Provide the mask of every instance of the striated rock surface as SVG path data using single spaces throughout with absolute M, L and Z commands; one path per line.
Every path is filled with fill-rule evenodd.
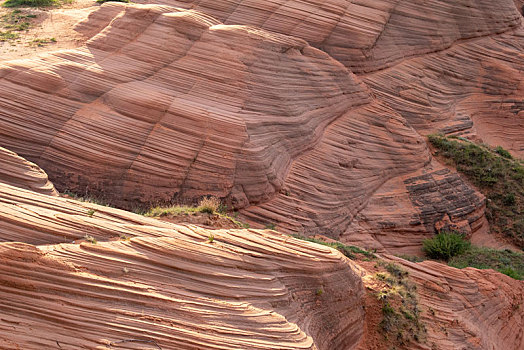
M 411 277 L 418 286 L 417 291 L 422 311 L 423 319 L 428 327 L 427 342 L 430 347 L 444 350 L 461 349 L 481 350 L 488 349 L 498 350 L 511 349 L 523 349 L 524 342 L 524 283 L 492 270 L 479 270 L 472 268 L 468 268 L 460 270 L 435 262 L 412 263 L 395 257 L 387 257 L 403 265 L 410 273 Z
M 36 165 L 26 160 L 14 153 L 4 148 L 0 147 L 0 183 L 2 183 L 27 189 L 40 193 L 48 195 L 57 196 L 58 194 L 53 185 L 48 179 L 48 177 L 46 173 Z
M 223 199 L 254 226 L 275 225 L 285 232 L 326 235 L 335 238 L 365 242 L 365 246 L 380 249 L 397 249 L 409 242 L 414 247 L 426 236 L 434 232 L 436 222 L 449 219 L 450 224 L 460 224 L 468 233 L 479 229 L 484 205 L 483 198 L 454 174 L 445 174 L 442 181 L 457 187 L 467 196 L 445 196 L 439 205 L 431 205 L 433 191 L 441 185 L 428 175 L 417 180 L 420 188 L 415 195 L 407 195 L 409 211 L 402 208 L 403 221 L 396 226 L 399 235 L 384 239 L 376 235 L 378 229 L 390 226 L 399 214 L 382 210 L 365 216 L 359 214 L 370 204 L 375 193 L 391 181 L 401 181 L 401 188 L 390 199 L 409 193 L 405 180 L 437 171 L 424 140 L 398 112 L 387 103 L 374 99 L 368 88 L 342 65 L 321 51 L 310 47 L 305 41 L 248 26 L 225 25 L 202 13 L 165 6 L 105 4 L 78 27 L 78 31 L 93 38 L 78 49 L 55 52 L 30 60 L 4 62 L 0 69 L 0 89 L 5 92 L 0 99 L 0 142 L 43 167 L 58 188 L 91 195 L 117 206 L 132 208 L 154 204 L 196 200 L 204 195 L 213 195 Z M 394 237 L 402 237 L 402 243 L 395 243 Z
M 44 167 L 58 188 L 68 187 L 100 196 L 110 188 L 112 203 L 129 207 L 131 203 L 171 202 L 210 194 L 229 199 L 237 208 L 260 202 L 280 190 L 292 160 L 315 145 L 327 125 L 348 110 L 371 101 L 367 89 L 341 65 L 324 53 L 308 46 L 304 41 L 245 27 L 221 25 L 218 21 L 199 13 L 158 6 L 128 6 L 107 4 L 89 17 L 94 26 L 107 21 L 106 8 L 120 10 L 106 28 L 77 50 L 61 51 L 32 60 L 5 62 L 0 69 L 0 89 L 4 92 L 0 101 L 0 142 Z
M 377 97 L 398 111 L 414 127 L 424 135 L 435 132 L 460 133 L 493 145 L 501 145 L 523 158 L 524 150 L 522 115 L 524 91 L 520 77 L 524 67 L 523 56 L 522 1 L 505 0 L 501 1 L 437 0 L 426 1 L 370 0 L 290 1 L 278 0 L 267 2 L 220 0 L 163 0 L 164 3 L 198 10 L 218 18 L 226 24 L 248 24 L 276 32 L 301 38 L 329 54 L 357 74 L 362 76 Z
M 163 3 L 197 10 L 209 14 L 227 24 L 253 25 L 267 30 L 301 38 L 326 52 L 356 73 L 370 72 L 382 69 L 409 57 L 430 53 L 448 48 L 457 41 L 485 36 L 510 30 L 521 25 L 521 17 L 512 0 L 493 1 L 485 0 L 472 1 L 466 0 L 433 0 L 425 1 L 409 0 L 405 1 L 393 0 L 284 0 L 261 1 L 241 0 L 159 0 Z
M 439 165 L 435 160 L 430 165 L 416 172 L 392 179 L 386 183 L 372 195 L 366 207 L 356 215 L 345 235 L 340 239 L 361 246 L 376 249 L 380 251 L 389 250 L 399 254 L 420 255 L 422 239 L 431 237 L 435 231 L 439 231 L 443 229 L 459 231 L 470 237 L 475 233 L 487 228 L 484 215 L 485 203 L 485 197 L 470 186 L 457 174 Z
M 28 243 L 0 242 L 0 307 L 2 314 L 0 321 L 0 348 L 5 349 L 82 348 L 99 349 L 134 349 L 138 344 L 148 348 L 178 349 L 352 349 L 362 334 L 362 284 L 345 257 L 331 249 L 291 238 L 272 231 L 236 230 L 209 230 L 196 227 L 174 225 L 117 210 L 97 206 L 94 213 L 86 215 L 84 206 L 92 205 L 62 198 L 56 198 L 0 184 L 0 239 Z M 109 242 L 45 245 L 35 246 L 30 243 L 56 243 L 59 231 L 63 231 L 63 243 L 79 235 L 89 234 L 102 240 L 121 235 L 126 237 Z
M 524 84 L 521 78 L 524 67 L 524 29 L 520 28 L 514 32 L 473 40 L 458 44 L 448 50 L 407 60 L 389 69 L 364 76 L 364 80 L 380 100 L 384 100 L 405 118 L 421 135 L 438 132 L 446 134 L 461 134 L 495 146 L 500 145 L 520 157 L 524 157 L 524 128 L 523 119 L 524 101 Z

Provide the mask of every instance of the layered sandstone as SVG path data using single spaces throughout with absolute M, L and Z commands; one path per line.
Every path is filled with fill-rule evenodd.
M 519 27 L 521 23 L 520 15 L 512 0 L 493 1 L 485 0 L 474 1 L 462 0 L 399 1 L 395 0 L 291 0 L 276 0 L 259 2 L 247 0 L 160 0 L 162 3 L 200 11 L 208 14 L 227 24 L 251 25 L 271 31 L 301 38 L 326 52 L 357 74 L 379 70 L 392 65 L 406 58 L 446 49 L 458 41 L 481 37 L 496 33 L 501 33 Z
M 520 28 L 515 31 L 460 43 L 447 50 L 407 60 L 391 68 L 364 76 L 364 80 L 380 100 L 384 100 L 407 120 L 419 132 L 424 135 L 431 133 L 457 134 L 477 139 L 493 146 L 501 145 L 519 157 L 524 157 L 524 126 L 522 122 L 523 112 L 524 81 L 521 77 L 524 66 L 524 29 Z
M 35 164 L 28 161 L 19 156 L 15 153 L 8 150 L 0 146 L 0 182 L 2 183 L 27 189 L 40 193 L 55 196 L 58 194 L 53 185 L 48 179 L 47 174 Z
M 278 0 L 266 2 L 219 0 L 162 0 L 167 4 L 198 10 L 211 15 L 227 24 L 253 25 L 267 30 L 297 37 L 326 52 L 364 79 L 379 99 L 393 107 L 416 129 L 424 135 L 437 132 L 460 133 L 493 145 L 502 145 L 521 158 L 524 154 L 522 115 L 522 97 L 524 92 L 520 75 L 524 68 L 523 53 L 522 1 L 505 0 L 501 1 L 436 0 L 428 1 L 367 0 L 293 1 Z
M 349 110 L 370 101 L 367 89 L 341 65 L 324 53 L 310 47 L 304 41 L 248 27 L 226 26 L 204 14 L 159 6 L 105 5 L 88 19 L 95 27 L 107 21 L 107 12 L 118 10 L 106 28 L 79 49 L 52 53 L 32 60 L 4 62 L 0 70 L 0 88 L 3 92 L 0 102 L 0 142 L 45 168 L 58 188 L 70 188 L 78 192 L 89 192 L 101 197 L 110 188 L 112 204 L 130 207 L 130 203 L 167 202 L 195 198 L 206 195 L 228 198 L 236 208 L 263 201 L 281 189 L 292 160 L 315 145 L 327 125 Z
M 365 85 L 341 64 L 300 39 L 268 32 L 249 26 L 225 25 L 202 13 L 165 6 L 105 4 L 76 28 L 91 39 L 81 48 L 47 54 L 31 60 L 4 62 L 0 72 L 0 88 L 5 92 L 0 99 L 0 142 L 43 167 L 59 189 L 68 189 L 81 194 L 87 193 L 111 204 L 128 208 L 183 201 L 195 201 L 206 194 L 219 197 L 254 226 L 275 225 L 285 232 L 305 234 L 324 234 L 347 241 L 358 241 L 367 247 L 396 250 L 410 242 L 413 247 L 434 231 L 436 222 L 446 220 L 471 232 L 481 227 L 484 199 L 455 174 L 444 174 L 444 182 L 460 189 L 468 198 L 446 196 L 438 206 L 427 205 L 419 201 L 440 186 L 429 173 L 441 171 L 433 162 L 425 141 L 398 112 L 387 103 L 375 100 Z M 402 189 L 389 200 L 403 197 L 415 212 L 403 209 L 403 221 L 394 227 L 402 234 L 384 239 L 375 232 L 397 220 L 398 213 L 380 210 L 374 214 L 361 214 L 380 193 L 392 181 L 402 182 Z M 408 195 L 407 179 L 417 177 L 421 188 L 415 196 Z
M 512 349 L 520 349 L 524 347 L 524 311 L 522 307 L 524 303 L 524 283 L 492 270 L 479 270 L 472 268 L 468 268 L 460 270 L 432 261 L 428 261 L 421 263 L 413 263 L 390 256 L 396 263 L 401 264 L 409 272 L 412 279 L 417 285 L 417 292 L 424 322 L 427 326 L 427 347 L 445 350 L 462 349 L 480 350 L 487 349 L 499 350 Z
M 3 241 L 17 241 L 0 243 L 0 308 L 2 312 L 0 323 L 0 344 L 3 349 L 82 348 L 111 349 L 115 348 L 130 349 L 137 345 L 153 348 L 157 345 L 164 349 L 349 349 L 355 346 L 362 333 L 362 283 L 344 256 L 331 249 L 291 238 L 272 231 L 232 230 L 208 230 L 193 226 L 180 226 L 161 222 L 118 210 L 95 206 L 95 213 L 86 213 L 87 203 L 47 196 L 0 183 L 0 236 Z M 30 243 L 56 243 L 61 234 L 62 242 L 71 242 L 79 236 L 89 235 L 100 239 L 98 243 L 67 243 L 36 246 Z M 113 237 L 121 237 L 108 242 Z

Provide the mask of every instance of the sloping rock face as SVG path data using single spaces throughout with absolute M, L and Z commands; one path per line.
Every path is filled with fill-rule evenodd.
M 521 10 L 524 2 L 508 0 L 499 1 L 439 0 L 425 1 L 371 0 L 345 1 L 331 0 L 285 1 L 281 0 L 266 2 L 215 0 L 185 1 L 165 0 L 164 3 L 198 10 L 214 16 L 227 24 L 249 24 L 272 31 L 302 38 L 328 53 L 355 73 L 362 76 L 377 97 L 395 109 L 416 129 L 424 135 L 435 132 L 460 133 L 493 145 L 501 145 L 520 157 L 524 157 L 524 146 L 522 117 L 524 88 L 520 73 L 524 70 L 523 48 L 524 44 Z
M 524 283 L 492 270 L 479 270 L 472 268 L 468 268 L 460 270 L 435 262 L 411 263 L 401 259 L 389 256 L 397 263 L 401 263 L 409 272 L 412 278 L 418 287 L 417 291 L 422 311 L 423 319 L 428 327 L 427 343 L 440 350 L 465 349 L 477 350 L 490 349 L 498 350 L 509 349 L 522 349 L 524 345 L 524 311 L 522 307 L 524 303 Z
M 138 345 L 168 349 L 352 349 L 357 343 L 362 333 L 363 311 L 361 301 L 363 289 L 360 279 L 340 253 L 325 247 L 293 239 L 271 231 L 237 230 L 208 230 L 192 226 L 180 226 L 161 222 L 118 210 L 95 206 L 96 211 L 90 214 L 85 212 L 85 206 L 93 204 L 42 195 L 0 183 L 0 238 L 5 241 L 15 240 L 28 243 L 0 242 L 0 308 L 2 312 L 0 323 L 0 348 L 5 349 L 39 349 L 50 348 L 131 349 Z M 79 236 L 88 234 L 107 242 L 47 245 L 36 246 L 29 243 L 56 243 L 58 230 L 63 232 L 62 242 L 69 242 Z M 26 218 L 29 211 L 43 219 Z M 109 238 L 119 235 L 127 236 L 107 243 Z
M 55 196 L 59 195 L 58 194 L 53 184 L 49 181 L 46 173 L 36 165 L 26 160 L 14 153 L 4 148 L 0 147 L 0 182 L 2 183 L 27 189 L 40 193 Z
M 458 231 L 469 237 L 484 228 L 485 222 L 485 197 L 470 187 L 455 173 L 433 161 L 429 166 L 414 173 L 391 179 L 373 194 L 365 208 L 357 214 L 342 239 L 348 242 L 380 251 L 389 250 L 398 254 L 419 255 L 421 251 L 421 238 L 430 238 L 434 232 L 444 229 Z
M 383 99 L 406 119 L 421 135 L 438 132 L 446 134 L 457 134 L 479 139 L 494 146 L 501 145 L 519 157 L 524 157 L 524 135 L 523 112 L 524 81 L 520 78 L 524 69 L 524 30 L 520 27 L 515 31 L 467 41 L 444 51 L 407 60 L 391 68 L 365 76 L 364 80 L 379 99 Z
M 368 90 L 341 65 L 324 53 L 310 47 L 304 41 L 247 27 L 224 26 L 214 19 L 198 13 L 159 6 L 128 6 L 108 5 L 90 16 L 91 27 L 107 22 L 106 7 L 111 12 L 119 11 L 105 29 L 77 50 L 57 52 L 34 60 L 6 62 L 0 69 L 0 88 L 3 92 L 0 104 L 0 142 L 44 167 L 58 188 L 72 187 L 99 195 L 111 188 L 113 203 L 122 206 L 137 202 L 167 202 L 211 195 L 229 199 L 236 208 L 266 200 L 281 189 L 292 160 L 316 144 L 326 126 L 350 109 L 371 101 Z
M 166 4 L 194 9 L 209 14 L 227 24 L 251 25 L 271 31 L 302 38 L 314 46 L 323 50 L 356 73 L 365 73 L 385 68 L 408 57 L 430 53 L 448 48 L 456 41 L 500 33 L 520 26 L 520 16 L 512 0 L 493 1 L 485 0 L 474 1 L 464 0 L 432 0 L 428 1 L 368 0 L 277 0 L 266 2 L 257 2 L 246 0 L 160 0 Z
M 85 45 L 75 50 L 61 51 L 30 60 L 5 62 L 0 68 L 0 89 L 5 92 L 0 99 L 0 142 L 43 167 L 59 189 L 68 189 L 81 194 L 88 193 L 114 205 L 129 208 L 182 201 L 195 201 L 205 195 L 214 195 L 222 199 L 253 225 L 275 224 L 285 232 L 326 235 L 348 241 L 356 241 L 380 250 L 419 246 L 422 238 L 433 233 L 435 222 L 445 220 L 464 227 L 468 233 L 479 229 L 485 199 L 454 174 L 448 173 L 437 183 L 431 173 L 443 170 L 433 162 L 425 141 L 398 112 L 387 103 L 377 100 L 366 86 L 340 63 L 299 39 L 240 25 L 224 25 L 205 14 L 166 6 L 105 4 L 76 28 L 86 36 L 95 35 Z M 402 197 L 408 205 L 401 209 L 403 221 L 391 226 L 398 218 L 398 212 L 373 209 L 373 203 L 390 181 L 400 181 L 401 186 L 389 201 Z M 439 205 L 425 205 L 442 182 L 458 188 L 468 197 L 446 195 Z M 376 232 L 385 226 L 400 234 L 383 240 Z M 414 196 L 409 194 L 409 178 L 415 178 L 420 189 Z M 370 215 L 360 215 L 370 204 Z M 394 243 L 401 236 L 401 244 Z

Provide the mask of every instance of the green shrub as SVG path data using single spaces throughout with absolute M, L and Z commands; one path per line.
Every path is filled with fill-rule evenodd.
M 265 229 L 272 230 L 276 230 L 276 225 L 273 223 L 269 223 L 265 225 Z
M 503 197 L 503 201 L 504 205 L 508 206 L 512 206 L 516 204 L 516 198 L 514 193 L 508 193 Z
M 91 243 L 92 244 L 97 244 L 97 239 L 90 235 L 86 234 L 84 237 L 84 238 L 86 241 Z
M 291 235 L 295 238 L 315 243 L 327 246 L 338 250 L 347 257 L 353 260 L 356 259 L 355 254 L 361 254 L 370 259 L 375 259 L 376 257 L 374 254 L 358 247 L 354 246 L 345 245 L 339 242 L 327 242 L 317 239 L 303 236 L 299 235 Z
M 395 255 L 398 257 L 411 262 L 415 262 L 416 263 L 425 261 L 426 259 L 422 257 L 407 255 L 401 254 L 399 255 Z
M 506 150 L 500 146 L 498 146 L 493 150 L 497 153 L 503 157 L 509 159 L 513 159 L 512 155 Z
M 452 232 L 441 232 L 434 237 L 423 241 L 423 249 L 427 256 L 434 259 L 448 260 L 453 257 L 466 252 L 471 246 L 470 242 L 464 239 L 463 235 Z
M 8 31 L 5 32 L 1 31 L 0 32 L 0 42 L 8 41 L 17 39 L 19 38 L 19 34 Z
M 47 7 L 59 4 L 59 0 L 6 0 L 3 5 L 5 7 Z
M 218 212 L 221 205 L 221 203 L 219 199 L 215 197 L 207 197 L 205 198 L 204 198 L 199 202 L 198 211 L 202 213 L 214 214 Z

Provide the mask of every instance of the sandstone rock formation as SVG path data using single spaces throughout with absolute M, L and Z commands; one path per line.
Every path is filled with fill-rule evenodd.
M 437 0 L 423 1 L 409 0 L 405 1 L 391 0 L 290 0 L 276 0 L 268 2 L 256 2 L 248 0 L 159 0 L 165 4 L 197 10 L 208 14 L 227 24 L 251 25 L 270 31 L 302 38 L 312 45 L 321 49 L 356 73 L 364 73 L 383 69 L 409 57 L 430 53 L 448 48 L 457 41 L 485 36 L 510 30 L 520 26 L 521 18 L 512 0 L 493 1 L 485 0 L 472 1 L 466 0 Z
M 0 61 L 0 349 L 266 349 L 367 350 L 373 339 L 364 334 L 379 323 L 368 323 L 370 313 L 382 315 L 382 309 L 368 310 L 366 299 L 379 303 L 377 295 L 366 293 L 363 280 L 378 277 L 361 260 L 361 267 L 333 249 L 288 237 L 285 233 L 326 236 L 382 252 L 420 254 L 421 240 L 444 228 L 453 228 L 486 243 L 485 198 L 457 174 L 433 158 L 423 136 L 435 132 L 460 135 L 508 148 L 515 155 L 523 156 L 524 32 L 520 0 L 404 0 L 156 0 L 150 5 L 108 3 L 76 14 L 85 19 L 74 28 L 81 47 L 43 54 L 28 60 Z M 422 321 L 427 327 L 426 339 L 417 343 L 418 349 L 519 350 L 524 348 L 524 283 L 490 270 L 455 269 L 436 262 L 411 263 L 392 256 L 385 256 L 408 270 L 417 286 Z M 59 188 L 93 196 L 120 207 L 130 208 L 197 200 L 203 196 L 216 195 L 254 227 L 275 226 L 283 233 L 267 230 L 213 230 L 189 224 L 175 224 L 88 202 L 59 197 L 44 169 Z
M 398 254 L 419 255 L 421 251 L 421 238 L 430 238 L 436 230 L 453 230 L 464 233 L 470 239 L 473 234 L 478 232 L 486 225 L 484 221 L 485 197 L 470 187 L 455 173 L 433 161 L 431 165 L 417 172 L 400 177 L 392 179 L 375 192 L 364 209 L 357 214 L 342 239 L 357 245 L 376 249 L 380 251 L 386 250 L 393 251 Z
M 521 77 L 524 66 L 524 30 L 522 26 L 513 31 L 459 43 L 447 50 L 407 60 L 391 68 L 365 76 L 364 80 L 379 99 L 383 99 L 406 119 L 418 131 L 424 135 L 437 132 L 448 134 L 452 133 L 478 139 L 494 146 L 500 145 L 520 157 L 524 157 L 524 124 L 522 124 L 524 87 Z
M 251 25 L 272 31 L 301 38 L 329 54 L 358 75 L 362 76 L 377 97 L 395 109 L 416 129 L 425 135 L 432 132 L 461 133 L 494 145 L 502 145 L 520 157 L 524 156 L 522 113 L 522 98 L 524 90 L 520 76 L 524 68 L 523 48 L 524 44 L 521 10 L 524 3 L 510 0 L 497 1 L 441 0 L 421 1 L 373 0 L 288 1 L 280 0 L 262 3 L 245 0 L 162 0 L 167 4 L 194 9 L 211 15 L 227 24 Z
M 481 350 L 488 349 L 500 350 L 507 349 L 523 349 L 524 342 L 524 282 L 515 280 L 492 270 L 479 270 L 472 268 L 460 270 L 432 261 L 428 261 L 421 263 L 411 263 L 401 259 L 389 256 L 396 262 L 403 265 L 408 271 L 418 286 L 417 291 L 426 324 L 428 328 L 428 345 L 444 350 L 461 349 Z
M 381 187 L 392 181 L 404 181 L 415 176 L 422 190 L 406 202 L 415 212 L 402 209 L 405 220 L 394 227 L 410 248 L 418 247 L 422 238 L 434 232 L 434 223 L 449 218 L 450 224 L 463 226 L 468 233 L 481 227 L 484 203 L 483 198 L 455 175 L 447 173 L 445 182 L 460 189 L 466 196 L 445 197 L 439 206 L 427 206 L 419 200 L 438 187 L 431 173 L 442 171 L 432 160 L 423 138 L 388 103 L 376 100 L 365 85 L 341 64 L 302 40 L 248 26 L 224 25 L 205 14 L 166 6 L 105 4 L 78 27 L 78 31 L 93 38 L 80 48 L 47 54 L 31 60 L 4 62 L 0 69 L 0 89 L 5 92 L 0 102 L 0 143 L 44 167 L 58 188 L 93 195 L 115 205 L 128 208 L 153 204 L 195 200 L 204 195 L 216 195 L 241 213 L 242 218 L 259 227 L 276 224 L 282 231 L 309 235 L 320 233 L 380 249 L 400 249 L 405 243 L 395 243 L 396 236 L 384 239 L 376 235 L 376 230 L 386 227 L 396 220 L 398 213 L 381 211 L 367 216 L 359 214 L 380 195 Z M 409 193 L 408 184 L 402 184 L 401 193 Z
M 27 189 L 40 193 L 55 196 L 59 195 L 51 182 L 49 182 L 47 174 L 36 165 L 26 160 L 14 153 L 4 148 L 0 147 L 0 182 L 2 183 Z
M 153 349 L 158 345 L 163 349 L 224 349 L 355 349 L 362 338 L 363 313 L 372 311 L 362 308 L 363 292 L 359 268 L 339 253 L 326 247 L 294 239 L 272 231 L 240 230 L 208 230 L 193 226 L 176 225 L 89 203 L 45 195 L 0 183 L 0 269 L 0 307 L 2 311 L 0 322 L 0 344 L 3 349 L 22 349 L 60 348 L 133 349 L 134 344 Z M 475 349 L 516 350 L 522 348 L 524 283 L 495 272 L 471 269 L 459 270 L 434 262 L 416 264 L 388 256 L 408 270 L 418 286 L 419 303 L 428 332 L 421 349 Z M 86 234 L 100 240 L 95 244 L 80 241 Z
M 131 349 L 137 342 L 152 349 L 158 344 L 163 349 L 352 349 L 362 335 L 362 283 L 345 257 L 336 251 L 269 231 L 235 230 L 208 230 L 192 226 L 185 227 L 166 223 L 118 210 L 95 206 L 96 212 L 87 214 L 84 207 L 92 204 L 48 196 L 6 185 L 0 184 L 0 239 L 8 242 L 0 243 L 0 307 L 2 314 L 0 321 L 0 348 L 5 349 L 81 348 L 104 349 Z M 30 243 L 56 243 L 61 235 L 62 243 L 87 234 L 107 242 L 73 244 L 67 243 L 35 246 Z M 107 243 L 110 237 L 124 237 Z
M 5 62 L 0 70 L 0 89 L 4 91 L 0 105 L 0 142 L 44 167 L 58 188 L 72 186 L 99 194 L 110 188 L 115 203 L 124 206 L 130 202 L 166 202 L 212 194 L 229 200 L 237 207 L 255 204 L 270 197 L 281 189 L 292 160 L 315 145 L 327 125 L 349 110 L 370 101 L 369 92 L 345 68 L 321 51 L 311 48 L 304 41 L 246 27 L 224 26 L 212 18 L 193 12 L 158 6 L 131 6 L 105 5 L 89 19 L 96 24 L 107 21 L 106 9 L 119 8 L 115 19 L 99 34 L 77 50 L 56 52 L 34 60 Z

